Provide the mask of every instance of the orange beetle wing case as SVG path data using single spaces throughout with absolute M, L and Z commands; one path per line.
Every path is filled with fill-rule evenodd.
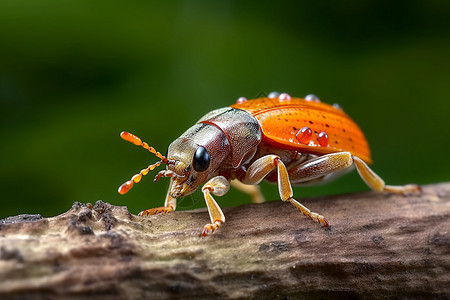
M 347 151 L 368 163 L 372 163 L 370 151 L 366 138 L 356 123 L 345 113 L 341 110 L 325 103 L 310 101 L 298 98 L 290 98 L 285 101 L 280 101 L 276 98 L 259 98 L 232 105 L 231 107 L 249 112 L 257 119 L 261 127 L 263 141 L 281 148 L 322 155 L 337 152 Z

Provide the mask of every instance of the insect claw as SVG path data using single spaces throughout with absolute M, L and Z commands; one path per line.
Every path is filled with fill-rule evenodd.
M 172 177 L 176 175 L 176 174 L 169 170 L 163 170 L 159 172 L 158 173 L 155 177 L 153 181 L 156 182 L 162 177 Z
M 223 223 L 222 221 L 218 220 L 217 219 L 214 223 L 208 224 L 205 225 L 203 230 L 201 234 L 201 236 L 205 237 L 211 234 L 220 227 Z
M 155 177 L 153 181 L 154 182 L 156 183 L 160 178 L 160 177 L 164 176 L 164 172 L 163 174 L 164 171 L 160 171 Z

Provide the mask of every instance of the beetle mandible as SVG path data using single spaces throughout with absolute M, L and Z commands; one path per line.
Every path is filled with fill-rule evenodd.
M 142 216 L 171 212 L 176 209 L 176 200 L 193 192 L 203 184 L 202 190 L 212 223 L 204 225 L 203 236 L 213 233 L 225 222 L 225 216 L 212 195 L 221 196 L 227 193 L 231 184 L 235 187 L 251 195 L 253 201 L 258 203 L 264 201 L 258 185 L 263 179 L 272 183 L 277 183 L 281 200 L 289 202 L 306 216 L 326 227 L 330 224 L 322 215 L 311 211 L 293 198 L 292 185 L 302 185 L 320 183 L 332 179 L 349 171 L 355 166 L 360 176 L 371 189 L 377 192 L 407 193 L 420 191 L 420 187 L 414 184 L 399 186 L 385 185 L 384 181 L 367 166 L 372 162 L 369 147 L 365 137 L 355 122 L 337 105 L 332 106 L 321 102 L 314 94 L 307 95 L 304 99 L 291 97 L 288 93 L 271 92 L 268 97 L 249 100 L 241 96 L 234 105 L 209 112 L 170 145 L 166 157 L 136 136 L 127 132 L 121 132 L 121 138 L 147 149 L 161 160 L 142 170 L 119 188 L 119 193 L 124 194 L 145 175 L 162 163 L 166 165 L 166 169 L 159 172 L 154 181 L 162 177 L 170 177 L 170 184 L 164 206 L 145 210 L 138 214 Z

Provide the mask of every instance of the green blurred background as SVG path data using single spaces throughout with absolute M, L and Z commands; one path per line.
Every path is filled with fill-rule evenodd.
M 423 184 L 449 180 L 450 163 L 448 158 L 450 122 L 450 1 L 298 1 L 273 3 L 269 1 L 129 1 L 120 3 L 109 1 L 42 1 L 1 0 L 0 5 L 0 21 L 1 195 L 0 218 L 21 213 L 39 213 L 45 216 L 52 216 L 66 211 L 74 201 L 94 203 L 98 199 L 117 205 L 127 205 L 131 212 L 162 205 L 168 184 L 167 178 L 154 185 L 151 174 L 124 197 L 117 193 L 118 186 L 157 159 L 144 150 L 120 139 L 119 134 L 123 129 L 134 133 L 164 153 L 170 143 L 204 114 L 213 109 L 230 105 L 240 96 L 251 98 L 274 91 L 287 92 L 298 98 L 312 92 L 328 103 L 338 102 L 362 128 L 370 143 L 375 163 L 372 167 L 390 184 L 402 184 L 412 182 Z M 321 187 L 295 188 L 296 197 L 368 190 L 354 172 L 333 183 Z M 247 195 L 232 191 L 218 200 L 222 207 L 251 202 Z M 205 206 L 200 192 L 179 201 L 180 210 Z M 267 199 L 278 199 L 276 186 L 262 184 Z

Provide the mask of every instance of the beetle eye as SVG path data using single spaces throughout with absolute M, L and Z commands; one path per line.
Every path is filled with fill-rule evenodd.
M 199 146 L 196 151 L 194 155 L 193 162 L 192 164 L 194 169 L 198 172 L 202 172 L 206 170 L 209 166 L 210 162 L 210 158 L 209 154 L 206 149 L 202 146 Z

